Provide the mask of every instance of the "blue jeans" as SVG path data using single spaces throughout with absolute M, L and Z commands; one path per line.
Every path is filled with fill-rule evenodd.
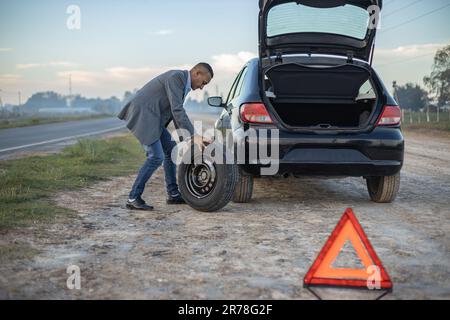
M 160 139 L 150 146 L 143 145 L 144 150 L 146 151 L 147 159 L 139 172 L 135 182 L 129 195 L 129 199 L 135 199 L 143 195 L 146 184 L 157 169 L 163 164 L 164 164 L 165 177 L 166 187 L 168 195 L 175 195 L 179 194 L 176 176 L 176 165 L 172 162 L 171 155 L 172 151 L 176 145 L 167 129 L 164 128 Z

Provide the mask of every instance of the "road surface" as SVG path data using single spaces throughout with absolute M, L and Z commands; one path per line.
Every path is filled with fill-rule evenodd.
M 116 118 L 108 118 L 63 122 L 33 126 L 4 129 L 0 129 L 0 160 L 15 158 L 29 155 L 33 153 L 47 153 L 58 152 L 64 147 L 75 142 L 81 138 L 94 137 L 117 132 L 126 132 L 125 123 Z
M 0 160 L 5 160 L 29 156 L 35 154 L 41 154 L 56 153 L 60 151 L 68 145 L 76 143 L 79 139 L 84 138 L 101 137 L 116 133 L 127 132 L 124 122 L 115 117 L 99 119 L 74 121 L 33 126 L 5 129 L 0 129 Z M 217 114 L 212 113 L 208 114 L 189 112 L 192 121 L 199 119 L 208 119 L 209 124 L 217 118 Z

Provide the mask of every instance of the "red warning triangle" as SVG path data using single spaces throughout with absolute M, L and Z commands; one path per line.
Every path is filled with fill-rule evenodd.
M 390 278 L 374 250 L 360 224 L 356 218 L 352 209 L 347 209 L 340 221 L 334 230 L 317 258 L 304 278 L 304 284 L 306 287 L 313 286 L 364 287 L 374 289 L 392 290 L 393 285 Z M 351 243 L 363 265 L 365 269 L 337 268 L 331 267 L 348 240 Z M 369 287 L 369 282 L 375 284 Z

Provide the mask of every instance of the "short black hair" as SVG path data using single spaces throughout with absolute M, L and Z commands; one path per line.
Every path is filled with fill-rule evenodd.
M 198 68 L 200 67 L 204 69 L 210 73 L 212 79 L 214 77 L 214 73 L 213 69 L 210 64 L 202 62 L 200 63 L 199 63 L 193 68 Z

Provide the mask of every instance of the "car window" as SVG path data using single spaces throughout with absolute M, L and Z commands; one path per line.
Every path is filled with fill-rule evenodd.
M 368 79 L 362 86 L 359 91 L 358 98 L 357 96 L 356 100 L 373 99 L 376 99 L 376 96 L 375 91 L 370 81 Z
M 233 100 L 236 97 L 240 96 L 240 95 L 244 81 L 245 80 L 248 69 L 248 67 L 245 67 L 243 71 L 242 70 L 242 74 L 237 85 L 235 95 L 234 93 Z
M 226 105 L 228 105 L 230 101 L 234 98 L 234 93 L 237 85 L 239 81 L 240 77 L 242 73 L 242 72 L 243 71 L 239 72 L 239 73 L 234 81 L 232 86 L 230 90 L 227 98 Z
M 343 35 L 359 39 L 364 39 L 367 33 L 370 19 L 370 16 L 368 11 L 360 7 L 348 4 L 341 6 L 330 8 L 317 8 L 299 4 L 295 2 L 288 2 L 290 3 L 281 4 L 274 7 L 269 11 L 267 21 L 267 37 L 273 37 L 293 33 L 323 33 Z

